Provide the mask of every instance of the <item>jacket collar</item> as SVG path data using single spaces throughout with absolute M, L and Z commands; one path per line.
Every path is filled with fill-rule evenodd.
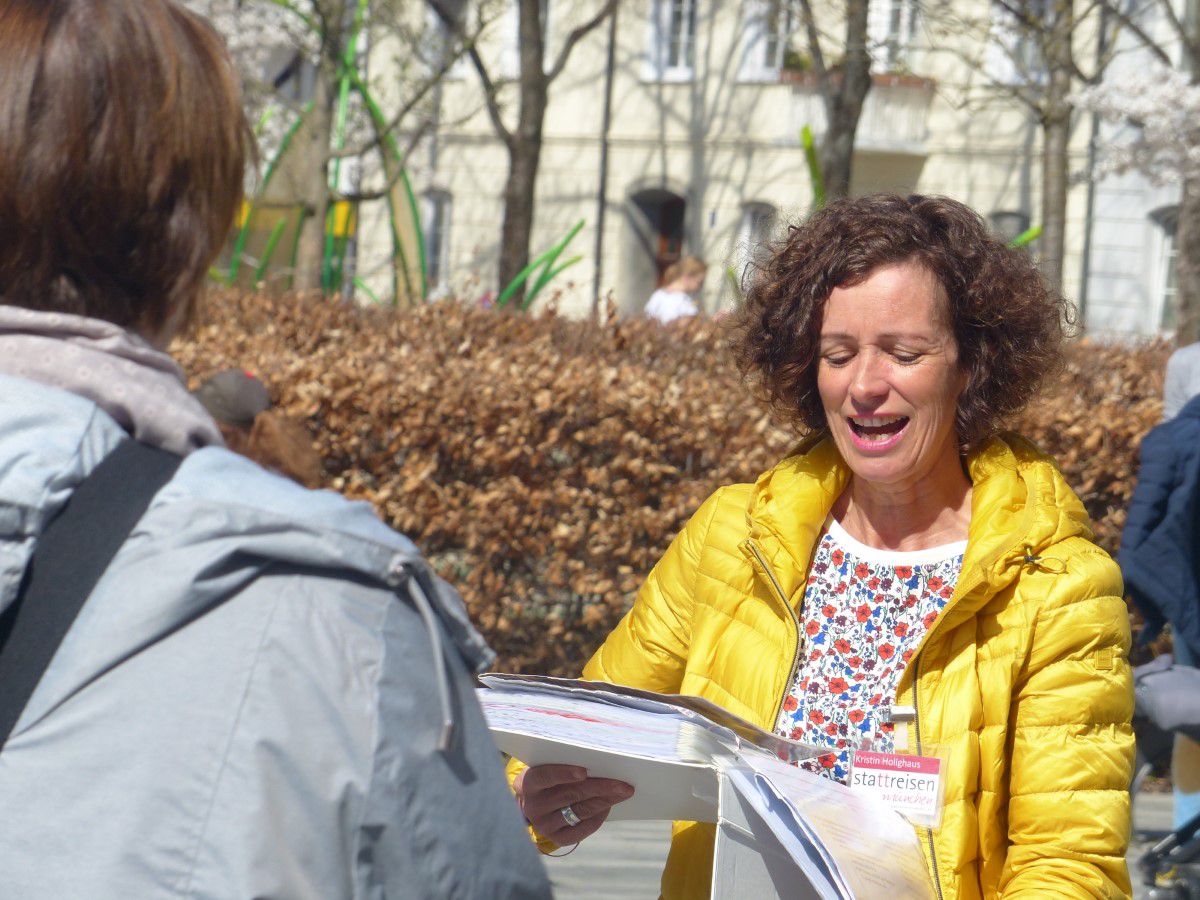
M 972 513 L 959 588 L 939 620 L 938 629 L 969 617 L 989 598 L 1013 581 L 1024 568 L 1033 567 L 1053 572 L 1055 563 L 1041 558 L 1052 545 L 1072 536 L 1093 537 L 1085 510 L 1051 459 L 1019 435 L 1004 433 L 992 439 L 967 457 L 967 470 L 972 483 Z M 826 516 L 851 476 L 831 439 L 819 434 L 803 442 L 792 455 L 758 478 L 746 516 L 751 537 L 761 548 L 794 609 L 800 603 L 812 554 Z

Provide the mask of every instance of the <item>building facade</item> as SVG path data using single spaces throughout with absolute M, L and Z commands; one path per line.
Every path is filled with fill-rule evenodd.
M 612 37 L 611 115 L 604 129 L 610 31 L 598 27 L 578 44 L 564 72 L 551 86 L 537 187 L 533 254 L 547 248 L 584 220 L 567 253 L 584 256 L 538 296 L 569 314 L 588 314 L 596 297 L 611 298 L 622 314 L 638 314 L 668 263 L 688 253 L 711 264 L 700 306 L 710 313 L 732 305 L 735 296 L 726 271 L 741 273 L 766 244 L 810 212 L 814 196 L 799 133 L 806 124 L 820 141 L 825 115 L 796 10 L 790 0 L 623 0 Z M 857 133 L 852 193 L 881 190 L 945 194 L 971 205 L 1008 237 L 1039 223 L 1041 132 L 1036 117 L 1016 97 L 1016 81 L 1029 78 L 1028 49 L 989 0 L 958 0 L 959 27 L 947 28 L 918 0 L 873 0 L 869 14 L 873 80 Z M 425 215 L 425 238 L 432 290 L 471 299 L 494 294 L 507 153 L 491 127 L 474 70 L 463 62 L 440 87 L 439 123 L 410 164 Z M 1085 304 L 1087 326 L 1107 333 L 1157 332 L 1153 299 L 1169 288 L 1155 282 L 1152 240 L 1160 197 L 1138 201 L 1155 209 L 1126 211 L 1129 187 L 1114 181 L 1092 191 L 1083 178 L 1073 181 L 1068 201 L 1064 291 Z M 479 46 L 492 71 L 510 77 L 516 74 L 516 16 L 512 10 L 499 14 Z M 594 12 L 595 3 L 546 2 L 547 56 L 552 59 L 570 28 Z M 388 255 L 387 228 L 364 209 L 360 245 L 364 272 L 376 271 L 379 291 L 386 291 L 384 268 L 370 260 Z M 1089 164 L 1090 117 L 1077 116 L 1070 143 L 1071 171 L 1085 173 Z M 836 10 L 818 2 L 815 7 L 831 33 L 841 32 Z M 1129 232 L 1127 216 L 1137 217 L 1144 235 Z

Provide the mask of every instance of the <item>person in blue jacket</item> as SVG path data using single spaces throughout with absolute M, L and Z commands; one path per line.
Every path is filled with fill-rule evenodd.
M 1200 396 L 1195 396 L 1173 417 L 1151 430 L 1141 442 L 1139 477 L 1129 506 L 1118 558 L 1127 590 L 1147 622 L 1140 641 L 1151 641 L 1168 621 L 1172 626 L 1176 662 L 1192 666 L 1200 656 Z M 1184 735 L 1176 735 L 1172 763 L 1175 796 L 1174 813 L 1175 827 L 1180 827 L 1200 812 L 1200 745 Z
M 180 369 L 162 349 L 196 313 L 204 282 L 240 208 L 248 136 L 234 70 L 217 35 L 173 0 L 0 0 L 0 615 L 12 606 L 47 525 L 109 453 L 131 438 L 183 457 L 83 603 L 0 753 L 0 897 L 27 900 L 303 898 L 550 898 L 548 881 L 507 786 L 475 695 L 472 674 L 493 658 L 454 591 L 434 575 L 411 542 L 387 528 L 366 505 L 305 489 L 225 449 L 217 425 L 185 388 Z

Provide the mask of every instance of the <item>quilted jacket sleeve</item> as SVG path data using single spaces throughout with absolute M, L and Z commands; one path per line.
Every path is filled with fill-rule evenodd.
M 643 584 L 630 611 L 625 615 L 584 668 L 582 677 L 662 692 L 673 692 L 680 686 L 688 651 L 693 593 L 697 567 L 708 530 L 722 491 L 718 491 L 705 502 L 675 539 Z M 530 833 L 542 852 L 552 852 L 558 845 L 541 837 L 531 828 Z M 507 773 L 510 783 L 527 767 L 517 759 L 509 761 Z
M 1029 654 L 1013 700 L 1012 747 L 1008 832 L 1010 844 L 1000 890 L 1003 898 L 1088 897 L 1126 897 L 1131 889 L 1125 858 L 1130 828 L 1129 785 L 1133 768 L 1134 740 L 1130 723 L 1133 705 L 1132 682 L 1128 661 L 1129 629 L 1118 568 L 1104 552 L 1080 539 L 1066 555 L 1067 572 L 1055 575 L 1040 573 L 1027 577 L 1023 592 L 1037 605 Z
M 705 502 L 675 539 L 642 586 L 630 611 L 622 619 L 584 668 L 583 678 L 618 683 L 659 692 L 675 692 L 680 686 L 688 654 L 697 568 L 708 532 L 720 501 L 720 490 Z

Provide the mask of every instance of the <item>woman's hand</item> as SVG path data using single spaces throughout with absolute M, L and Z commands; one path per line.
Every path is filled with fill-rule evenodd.
M 523 814 L 539 835 L 561 846 L 575 844 L 594 833 L 603 824 L 614 805 L 632 796 L 635 790 L 627 783 L 611 779 L 589 777 L 585 768 L 565 765 L 542 765 L 526 769 L 514 780 L 513 787 Z

